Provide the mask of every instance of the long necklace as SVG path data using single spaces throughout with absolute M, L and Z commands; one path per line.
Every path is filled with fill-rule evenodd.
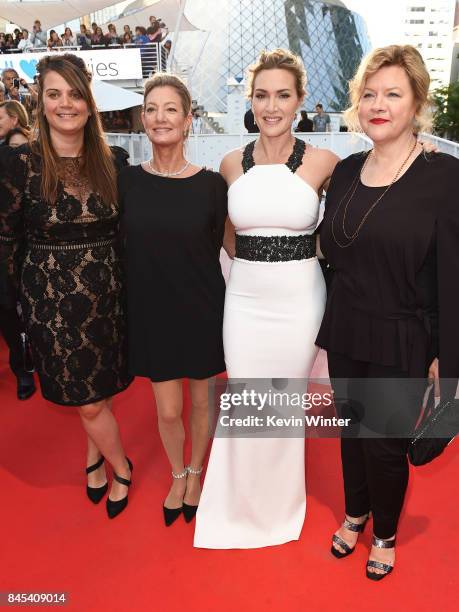
M 185 165 L 179 170 L 175 172 L 167 172 L 163 173 L 157 170 L 153 165 L 153 158 L 151 158 L 148 163 L 149 163 L 150 168 L 154 174 L 164 177 L 172 177 L 177 176 L 181 174 L 190 166 L 191 162 L 187 161 Z
M 333 216 L 331 225 L 332 235 L 335 242 L 340 248 L 346 248 L 352 244 L 359 234 L 367 218 L 375 207 L 397 180 L 414 151 L 417 144 L 416 140 L 408 155 L 399 168 L 391 182 L 382 193 L 370 207 L 361 220 L 354 233 L 349 235 L 346 231 L 345 226 L 346 215 L 349 205 L 355 194 L 359 182 L 370 158 L 374 151 L 373 148 L 369 153 L 361 169 L 357 174 L 350 187 L 341 200 Z M 336 238 L 335 231 L 335 221 L 338 213 L 345 199 L 352 190 L 352 192 L 345 205 L 343 214 L 342 227 L 343 232 L 348 241 L 347 243 L 342 243 Z

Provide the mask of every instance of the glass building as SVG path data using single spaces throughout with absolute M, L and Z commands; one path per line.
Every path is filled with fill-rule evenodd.
M 347 106 L 348 81 L 353 76 L 361 58 L 371 49 L 364 21 L 358 14 L 351 12 L 340 0 L 220 0 L 212 4 L 206 0 L 187 0 L 185 13 L 188 19 L 202 31 L 180 33 L 174 56 L 188 75 L 188 81 L 194 97 L 210 111 L 226 112 L 227 78 L 242 79 L 247 68 L 254 61 L 261 50 L 282 47 L 288 48 L 302 57 L 308 76 L 306 108 L 312 110 L 317 102 L 321 102 L 327 111 L 341 111 Z

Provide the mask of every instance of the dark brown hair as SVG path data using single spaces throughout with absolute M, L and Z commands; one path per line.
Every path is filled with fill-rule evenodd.
M 42 171 L 41 194 L 44 200 L 54 204 L 57 199 L 59 186 L 59 170 L 60 160 L 54 148 L 50 135 L 49 125 L 44 113 L 43 101 L 44 83 L 46 75 L 52 71 L 60 75 L 70 86 L 78 91 L 87 104 L 90 115 L 84 128 L 84 139 L 81 171 L 88 179 L 92 189 L 99 194 L 105 204 L 115 203 L 117 199 L 115 166 L 111 150 L 105 141 L 102 126 L 90 86 L 92 76 L 87 69 L 84 60 L 72 54 L 65 53 L 57 56 L 46 56 L 37 63 L 38 103 L 35 127 L 39 136 L 33 147 L 40 156 L 42 161 Z
M 5 145 L 9 145 L 9 140 L 10 142 L 11 137 L 17 134 L 21 134 L 22 135 L 29 140 L 30 140 L 31 136 L 31 132 L 28 128 L 20 127 L 15 127 L 8 132 L 5 137 L 4 143 Z

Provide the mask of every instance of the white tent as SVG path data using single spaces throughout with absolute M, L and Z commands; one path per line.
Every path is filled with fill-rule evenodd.
M 30 1 L 24 0 L 15 2 L 0 0 L 0 17 L 17 25 L 32 30 L 33 22 L 38 18 L 41 22 L 43 30 L 48 30 L 56 26 L 96 11 L 113 5 L 113 0 L 50 0 L 42 2 L 38 1 Z
M 143 104 L 143 96 L 139 94 L 105 82 L 100 80 L 93 80 L 92 84 L 92 88 L 97 107 L 100 112 L 119 110 L 139 106 Z
M 133 32 L 136 26 L 142 26 L 146 28 L 150 25 L 149 21 L 149 17 L 153 15 L 164 23 L 172 33 L 175 28 L 178 15 L 180 11 L 180 0 L 136 0 L 127 6 L 119 18 L 110 20 L 106 25 L 110 23 L 114 24 L 118 33 L 122 33 L 124 25 L 129 25 Z M 199 29 L 189 22 L 187 18 L 183 15 L 180 22 L 180 31 L 194 31 Z

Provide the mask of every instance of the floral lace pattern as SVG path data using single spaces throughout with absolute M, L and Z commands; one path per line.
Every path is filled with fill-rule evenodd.
M 119 211 L 117 205 L 106 205 L 91 189 L 87 180 L 81 176 L 79 159 L 62 159 L 59 173 L 61 188 L 56 204 L 51 205 L 40 198 L 40 159 L 21 147 L 23 153 L 0 151 L 0 166 L 3 184 L 9 195 L 9 203 L 3 203 L 0 212 L 0 235 L 16 238 L 16 246 L 6 242 L 0 243 L 2 260 L 15 251 L 20 254 L 20 277 L 18 285 L 24 318 L 34 354 L 34 358 L 44 397 L 58 404 L 76 406 L 95 402 L 111 396 L 127 387 L 130 381 L 127 370 L 126 331 L 122 268 L 120 261 L 120 246 L 118 242 Z M 126 165 L 126 154 L 114 151 L 117 166 Z

